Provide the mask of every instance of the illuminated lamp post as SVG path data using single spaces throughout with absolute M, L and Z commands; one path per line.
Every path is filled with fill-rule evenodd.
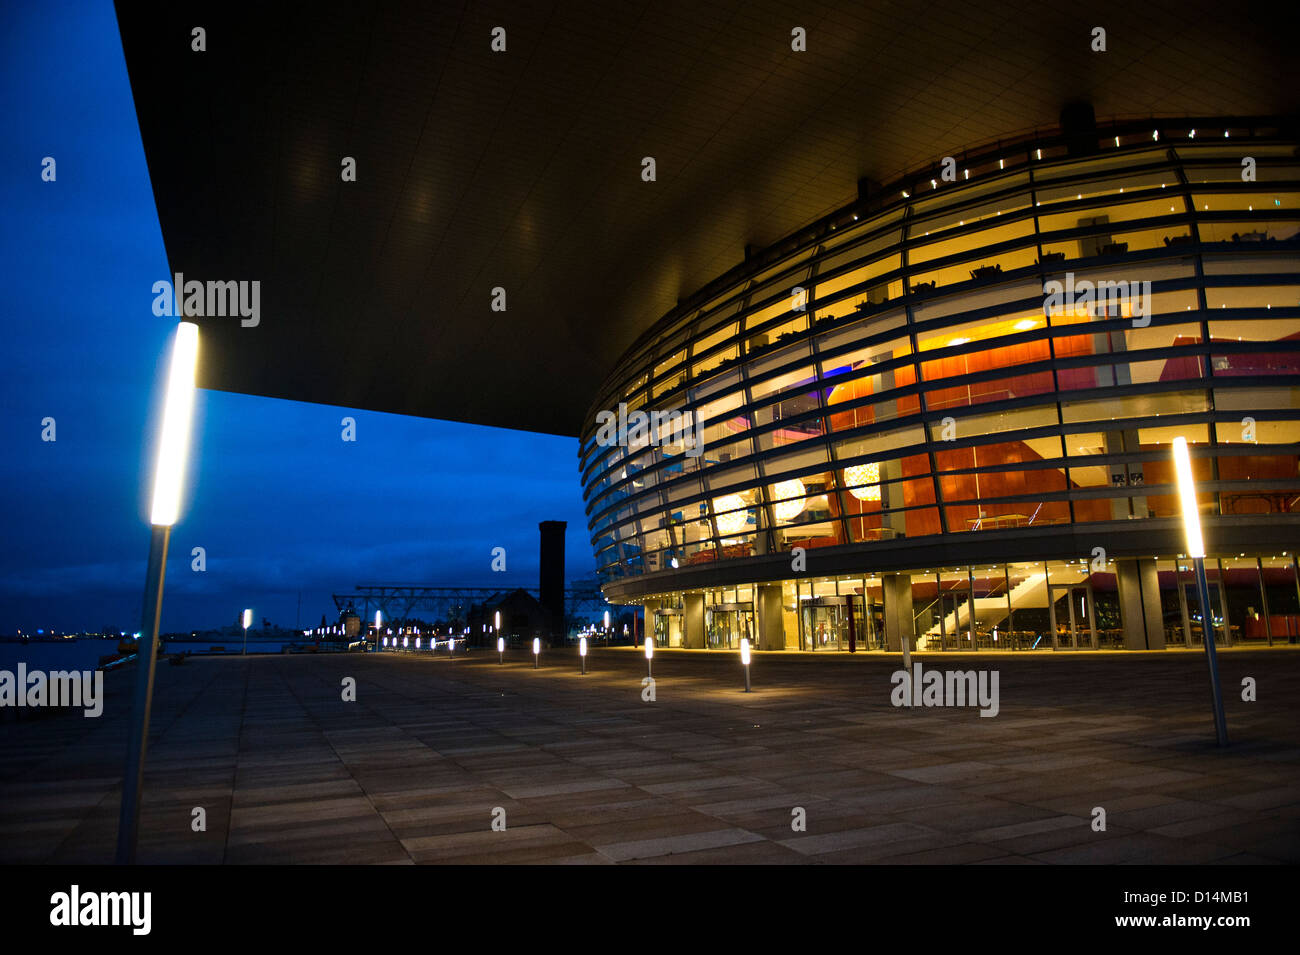
M 173 344 L 158 452 L 156 461 L 151 511 L 151 540 L 144 599 L 141 641 L 137 641 L 137 686 L 129 735 L 120 808 L 116 863 L 129 865 L 135 861 L 139 820 L 139 804 L 147 748 L 167 553 L 171 528 L 179 514 L 181 491 L 190 440 L 198 346 L 198 326 L 190 322 L 179 322 Z
M 246 656 L 247 640 L 247 633 L 252 621 L 252 608 L 246 608 L 243 612 L 242 616 L 243 638 L 243 648 L 242 653 Z
M 581 664 L 581 674 L 584 675 L 586 671 L 585 664 L 587 653 L 587 640 L 585 636 L 580 638 L 579 648 L 579 652 Z
M 497 647 L 499 655 L 499 665 L 503 664 L 504 638 L 498 635 L 497 643 Z
M 540 638 L 535 637 L 533 641 L 533 651 L 535 659 L 534 668 L 539 668 Z
M 1193 474 L 1186 439 L 1180 435 L 1173 440 L 1173 453 L 1188 556 L 1193 558 L 1202 613 L 1202 633 L 1211 685 L 1213 714 L 1218 745 L 1226 747 L 1228 740 L 1214 641 L 1215 631 L 1204 564 L 1205 550 Z
M 740 643 L 740 656 L 745 675 L 745 692 L 751 692 L 750 671 L 750 667 L 751 657 L 749 639 L 742 637 Z
M 647 666 L 647 676 L 652 678 L 652 661 L 654 650 L 654 642 L 652 637 L 647 634 L 644 644 L 644 649 Z

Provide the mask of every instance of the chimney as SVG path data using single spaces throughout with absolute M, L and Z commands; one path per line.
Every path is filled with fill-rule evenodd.
M 544 521 L 539 523 L 540 539 L 539 579 L 540 601 L 549 618 L 550 646 L 562 645 L 567 635 L 565 628 L 564 583 L 565 533 L 567 521 Z
M 1066 104 L 1062 109 L 1060 115 L 1060 127 L 1065 137 L 1068 155 L 1073 156 L 1084 156 L 1097 152 L 1097 132 L 1095 114 L 1092 105 L 1086 101 L 1074 101 Z

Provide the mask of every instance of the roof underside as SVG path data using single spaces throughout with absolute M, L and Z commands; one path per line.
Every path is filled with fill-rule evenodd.
M 1300 108 L 1300 75 L 1280 24 L 1217 1 L 1079 4 L 1020 0 L 984 3 L 782 2 L 766 0 L 512 3 L 405 2 L 292 8 L 119 4 L 118 19 L 168 260 L 187 279 L 260 281 L 260 325 L 243 328 L 237 318 L 204 318 L 203 387 L 573 436 L 602 379 L 627 347 L 667 310 L 742 259 L 745 244 L 767 245 L 856 196 L 860 177 L 887 181 L 906 170 L 1000 135 L 1055 125 L 1063 102 L 1090 99 L 1098 117 L 1284 114 Z M 807 30 L 807 52 L 791 52 L 791 29 Z M 1105 54 L 1090 50 L 1095 26 L 1107 29 Z M 356 182 L 341 181 L 342 158 L 356 158 Z M 206 53 L 190 49 L 194 26 L 206 29 Z M 496 26 L 506 28 L 506 53 L 489 49 Z M 642 158 L 656 159 L 657 182 L 642 181 Z M 506 312 L 491 310 L 493 287 L 506 289 Z

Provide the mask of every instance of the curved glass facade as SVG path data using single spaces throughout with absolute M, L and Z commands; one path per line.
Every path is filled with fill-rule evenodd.
M 1294 141 L 1222 125 L 1212 129 L 1165 126 L 1100 139 L 1094 153 L 1077 159 L 1048 139 L 993 151 L 929 174 L 917 174 L 767 250 L 664 319 L 630 350 L 605 384 L 581 434 L 580 463 L 592 541 L 602 582 L 634 582 L 640 594 L 663 594 L 682 570 L 750 561 L 749 582 L 785 581 L 785 612 L 819 610 L 808 623 L 786 620 L 787 642 L 814 648 L 847 629 L 864 648 L 876 633 L 869 595 L 872 550 L 915 541 L 911 561 L 928 574 L 941 608 L 944 570 L 922 560 L 928 542 L 938 563 L 945 542 L 987 535 L 1002 547 L 1018 535 L 1061 540 L 1057 557 L 1074 559 L 1082 527 L 1178 517 L 1169 450 L 1173 436 L 1188 438 L 1206 518 L 1300 519 L 1300 162 Z M 850 547 L 861 570 L 846 605 L 839 585 L 802 596 L 790 563 L 751 560 L 799 548 L 809 559 Z M 977 575 L 993 597 L 1017 588 L 1013 565 L 1004 561 Z M 973 642 L 979 599 L 974 562 L 959 569 Z M 713 597 L 710 607 L 742 616 L 760 598 L 752 590 Z M 1100 608 L 1092 596 L 1082 609 L 1094 647 Z M 1273 548 L 1267 557 L 1294 564 Z

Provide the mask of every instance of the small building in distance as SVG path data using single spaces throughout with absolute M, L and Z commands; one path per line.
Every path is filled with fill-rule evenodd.
M 534 637 L 548 639 L 550 624 L 549 612 L 536 597 L 523 588 L 494 593 L 482 603 L 472 605 L 467 615 L 468 639 L 469 646 L 494 647 L 496 642 L 496 614 L 500 612 L 500 635 L 504 636 L 510 646 L 529 645 Z

